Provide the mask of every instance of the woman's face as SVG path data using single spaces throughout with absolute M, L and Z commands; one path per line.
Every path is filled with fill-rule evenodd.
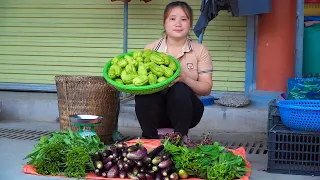
M 166 32 L 168 36 L 175 38 L 186 38 L 189 32 L 190 26 L 190 20 L 187 15 L 183 10 L 183 9 L 179 7 L 174 7 L 176 8 L 173 8 L 165 21 L 164 27 Z

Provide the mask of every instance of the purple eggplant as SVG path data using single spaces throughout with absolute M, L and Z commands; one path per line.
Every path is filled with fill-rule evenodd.
M 163 178 L 162 174 L 160 173 L 162 172 L 157 172 L 155 178 L 155 180 L 162 180 Z
M 145 174 L 147 180 L 154 180 L 154 177 L 153 176 L 149 174 Z
M 139 173 L 140 169 L 140 167 L 136 166 L 133 168 L 133 174 L 136 175 Z
M 131 166 L 135 166 L 137 164 L 132 160 L 128 159 L 127 162 L 128 165 Z
M 109 163 L 104 164 L 104 168 L 105 170 L 109 170 L 113 165 L 111 161 L 107 162 Z
M 117 143 L 113 146 L 117 149 L 122 149 L 127 148 L 127 144 L 123 142 L 118 142 L 120 143 Z
M 163 176 L 167 176 L 170 177 L 168 176 L 175 172 L 175 169 L 174 169 L 170 167 L 168 168 L 162 169 L 161 172 Z
M 122 155 L 125 159 L 127 157 L 128 151 L 126 149 L 122 151 Z
M 107 177 L 107 172 L 102 172 L 101 175 L 103 177 Z
M 112 154 L 107 157 L 108 158 L 112 160 L 116 159 L 116 156 L 115 158 Z
M 113 149 L 112 152 L 113 157 L 116 158 L 118 157 L 118 151 L 115 149 Z
M 118 167 L 120 164 L 123 164 L 123 160 L 121 159 L 120 158 L 117 162 Z
M 161 170 L 161 174 L 164 176 L 168 176 L 168 172 L 169 168 L 166 168 Z
M 102 153 L 100 152 L 95 152 L 93 155 L 93 160 L 96 161 L 101 161 L 102 159 Z
M 161 145 L 159 146 L 154 149 L 148 154 L 151 159 L 152 159 L 156 156 L 162 151 L 163 151 L 164 147 L 164 145 Z
M 97 176 L 101 176 L 102 171 L 99 169 L 95 169 L 95 173 Z
M 162 159 L 165 160 L 170 158 L 171 154 L 167 152 L 166 151 L 163 155 L 162 153 Z
M 103 163 L 100 161 L 96 161 L 95 163 L 95 167 L 98 169 L 102 169 L 103 167 Z
M 122 179 L 126 178 L 127 177 L 127 173 L 124 171 L 120 171 L 119 173 L 119 177 Z
M 125 164 L 121 163 L 117 165 L 119 166 L 118 167 L 120 171 L 124 170 L 124 165 Z
M 178 174 L 175 172 L 173 173 L 169 176 L 170 180 L 178 180 L 179 178 Z
M 148 169 L 147 172 L 149 174 L 153 176 L 154 176 L 155 173 L 156 172 L 151 169 Z
M 144 163 L 142 161 L 138 161 L 136 162 L 137 166 L 141 166 L 140 167 L 144 166 Z
M 132 179 L 133 180 L 138 180 L 140 179 L 131 172 L 128 172 L 127 174 L 128 178 Z
M 148 155 L 144 157 L 142 161 L 144 161 L 142 162 L 146 164 L 151 163 L 152 160 Z
M 147 149 L 145 147 L 141 147 L 141 148 L 134 152 L 130 152 L 127 154 L 127 158 L 131 160 L 140 160 L 144 158 L 147 154 Z
M 146 167 L 141 167 L 140 170 L 141 173 L 146 173 L 147 170 Z
M 132 145 L 128 147 L 127 150 L 129 152 L 133 152 L 138 150 L 139 148 L 139 146 L 137 145 Z
M 151 168 L 152 168 L 153 165 L 150 163 L 149 163 L 145 165 L 146 167 Z
M 113 159 L 109 157 L 103 157 L 102 161 L 103 163 L 104 164 L 105 164 L 111 161 Z
M 158 165 L 159 169 L 160 167 L 161 169 L 170 167 L 172 164 L 172 160 L 170 159 L 166 159 L 168 160 L 161 161 Z
M 144 173 L 138 173 L 137 176 L 139 179 L 140 180 L 147 180 L 147 179 Z
M 123 164 L 123 169 L 126 170 L 126 171 L 130 169 L 130 167 L 126 162 L 124 163 Z
M 163 159 L 159 156 L 156 156 L 156 157 L 152 159 L 152 164 L 154 165 L 158 165 L 162 160 Z
M 105 150 L 103 153 L 102 151 L 102 155 L 103 157 L 107 157 L 112 154 L 112 151 L 109 149 Z
M 153 165 L 152 170 L 156 172 L 157 171 L 160 169 L 156 166 L 154 166 Z
M 118 167 L 116 164 L 114 165 L 108 170 L 107 177 L 110 178 L 116 178 L 114 177 L 118 176 L 119 172 Z

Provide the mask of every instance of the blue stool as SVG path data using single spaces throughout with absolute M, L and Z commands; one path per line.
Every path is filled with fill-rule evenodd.
M 201 96 L 200 99 L 204 105 L 205 106 L 209 106 L 214 104 L 214 97 L 209 95 L 210 96 Z

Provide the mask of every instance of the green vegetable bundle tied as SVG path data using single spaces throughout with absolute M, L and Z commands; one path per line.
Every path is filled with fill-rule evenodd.
M 143 50 L 141 51 L 133 51 L 132 55 L 128 54 L 123 55 L 125 56 L 114 57 L 108 72 L 108 76 L 114 81 L 122 85 L 131 86 L 142 86 L 153 85 L 165 81 L 174 75 L 177 69 L 175 62 L 170 57 L 170 56 L 162 52 L 155 52 L 151 50 Z
M 46 136 L 42 136 L 39 143 L 35 147 L 33 151 L 23 159 L 30 159 L 27 164 L 33 165 L 37 172 L 38 173 L 44 175 L 63 175 L 69 177 L 77 177 L 75 178 L 85 177 L 87 173 L 94 170 L 94 165 L 92 161 L 92 156 L 95 152 L 99 151 L 103 151 L 106 147 L 100 140 L 98 136 L 89 136 L 84 138 L 78 134 L 73 132 L 71 130 L 67 131 L 56 132 L 49 138 Z

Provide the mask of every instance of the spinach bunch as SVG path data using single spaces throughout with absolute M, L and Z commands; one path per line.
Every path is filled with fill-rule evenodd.
M 88 171 L 94 171 L 94 166 L 91 158 L 94 153 L 98 151 L 102 151 L 106 149 L 106 147 L 103 142 L 101 142 L 98 136 L 93 136 L 83 137 L 77 133 L 72 132 L 70 129 L 68 131 L 54 132 L 51 137 L 42 136 L 39 143 L 35 147 L 33 151 L 24 158 L 25 159 L 31 158 L 27 163 L 28 164 L 33 165 L 37 172 L 38 173 L 44 175 L 63 175 L 69 177 L 84 177 Z
M 234 155 L 233 153 L 228 151 L 225 147 L 221 146 L 216 142 L 211 145 L 197 145 L 196 148 L 189 148 L 175 145 L 168 140 L 163 142 L 166 151 L 171 153 L 172 157 L 171 157 L 175 165 L 175 168 L 184 170 L 191 176 L 211 180 L 230 180 L 243 177 L 247 172 L 246 164 L 244 160 L 241 156 Z

